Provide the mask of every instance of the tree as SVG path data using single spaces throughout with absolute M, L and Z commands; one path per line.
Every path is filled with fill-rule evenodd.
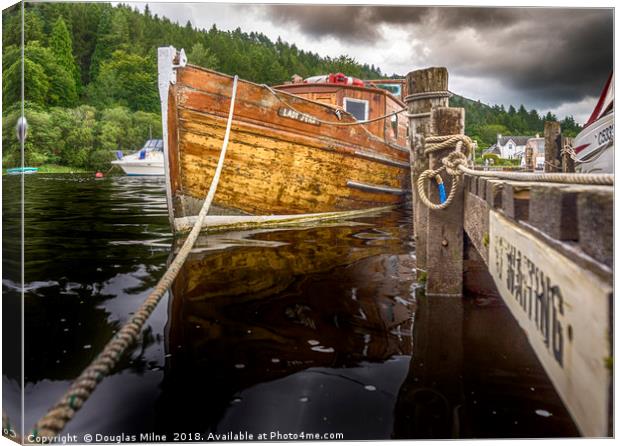
M 96 111 L 93 107 L 87 106 L 82 106 L 72 109 L 55 108 L 51 109 L 51 119 L 53 124 L 61 133 L 61 137 L 57 147 L 58 155 L 61 164 L 84 168 L 89 166 L 90 153 L 94 150 L 96 121 L 95 119 Z
M 25 81 L 26 99 L 36 103 L 54 106 L 72 106 L 76 104 L 77 100 L 77 94 L 73 77 L 62 67 L 57 63 L 56 59 L 50 49 L 43 46 L 36 40 L 27 44 L 24 50 L 24 63 L 31 62 L 26 65 L 24 75 L 29 78 Z M 38 94 L 39 88 L 34 86 L 33 83 L 39 82 L 40 71 L 43 71 L 43 77 L 40 81 L 41 86 L 47 85 L 46 94 L 42 98 L 35 94 L 35 90 Z
M 23 61 L 24 77 L 24 99 L 39 104 L 45 104 L 50 86 L 49 80 L 42 66 L 38 63 L 34 61 L 26 54 Z M 3 107 L 7 110 L 11 105 L 20 103 L 22 99 L 22 64 L 20 58 L 13 58 L 17 60 L 11 61 L 11 54 L 9 49 L 7 56 L 3 62 L 4 65 L 9 67 L 3 70 Z M 19 49 L 15 52 L 19 53 Z
M 129 32 L 127 22 L 122 12 L 118 10 L 108 9 L 104 9 L 98 26 L 97 35 L 97 42 L 91 59 L 90 70 L 90 80 L 96 80 L 102 63 L 110 59 L 113 53 L 117 50 L 128 44 L 129 38 Z
M 54 153 L 58 143 L 61 139 L 61 131 L 54 125 L 48 112 L 34 108 L 26 108 L 25 114 L 29 124 L 28 138 L 25 140 L 24 147 L 25 164 L 29 165 L 36 166 L 49 162 L 57 162 L 59 157 Z
M 508 128 L 502 125 L 496 124 L 485 125 L 480 127 L 479 132 L 480 136 L 485 143 L 492 144 L 497 141 L 497 135 L 500 134 L 504 135 L 508 134 L 509 130 Z
M 156 70 L 154 65 L 149 59 L 117 49 L 112 55 L 111 60 L 102 63 L 98 77 L 91 92 L 91 96 L 96 105 L 103 106 L 119 105 L 127 107 L 133 110 L 158 111 L 160 107 L 157 86 Z
M 575 137 L 582 129 L 582 127 L 578 125 L 572 116 L 568 116 L 560 121 L 562 132 L 565 136 L 571 137 Z
M 193 45 L 191 50 L 188 56 L 188 61 L 192 64 L 200 66 L 206 68 L 217 69 L 219 62 L 217 57 L 207 48 L 202 44 L 202 43 L 198 42 Z
M 81 85 L 80 73 L 73 55 L 73 50 L 72 39 L 64 20 L 60 15 L 54 24 L 49 41 L 49 46 L 55 58 L 58 65 L 66 70 L 72 77 L 74 81 L 76 93 L 79 92 Z

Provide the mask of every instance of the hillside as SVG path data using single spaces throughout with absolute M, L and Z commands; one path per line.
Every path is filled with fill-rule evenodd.
M 543 116 L 533 109 L 528 111 L 522 104 L 518 109 L 511 105 L 507 110 L 502 106 L 496 105 L 492 106 L 470 99 L 456 95 L 450 98 L 450 106 L 465 108 L 466 134 L 477 140 L 480 149 L 486 148 L 495 142 L 497 134 L 508 135 L 528 135 L 543 134 L 544 128 L 544 121 L 558 121 L 557 117 L 550 112 Z M 563 133 L 569 136 L 574 136 L 580 131 L 581 127 L 577 125 L 573 118 L 569 116 L 560 121 Z

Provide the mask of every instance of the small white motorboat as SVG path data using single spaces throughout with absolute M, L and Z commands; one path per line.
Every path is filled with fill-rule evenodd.
M 613 173 L 614 165 L 614 78 L 613 73 L 607 81 L 595 108 L 584 128 L 575 138 L 572 145 L 575 157 L 575 171 L 582 173 Z
M 164 176 L 164 170 L 163 140 L 155 139 L 149 139 L 139 151 L 126 156 L 120 151 L 117 152 L 117 160 L 111 162 L 112 164 L 120 166 L 127 175 L 134 176 Z

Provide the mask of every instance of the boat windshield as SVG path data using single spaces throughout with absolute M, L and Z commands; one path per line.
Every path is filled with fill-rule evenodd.
M 150 139 L 152 140 L 147 140 L 142 149 L 146 149 L 148 151 L 163 151 L 163 140 L 157 139 Z
M 402 86 L 399 84 L 391 84 L 387 83 L 383 84 L 382 83 L 378 83 L 374 85 L 378 88 L 386 90 L 393 94 L 395 96 L 399 98 L 401 98 L 402 94 Z

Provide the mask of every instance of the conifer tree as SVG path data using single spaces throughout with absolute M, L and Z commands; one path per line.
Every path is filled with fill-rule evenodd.
M 81 89 L 81 82 L 79 70 L 75 61 L 73 54 L 73 46 L 71 36 L 65 22 L 60 15 L 54 24 L 49 41 L 49 46 L 56 59 L 57 64 L 66 70 L 72 77 L 75 84 L 75 88 L 78 93 Z
M 107 8 L 103 10 L 97 32 L 97 42 L 91 59 L 90 72 L 90 77 L 91 81 L 96 80 L 102 63 L 110 58 L 115 51 L 121 49 L 125 49 L 129 41 L 129 33 L 127 21 L 122 11 L 118 9 Z

